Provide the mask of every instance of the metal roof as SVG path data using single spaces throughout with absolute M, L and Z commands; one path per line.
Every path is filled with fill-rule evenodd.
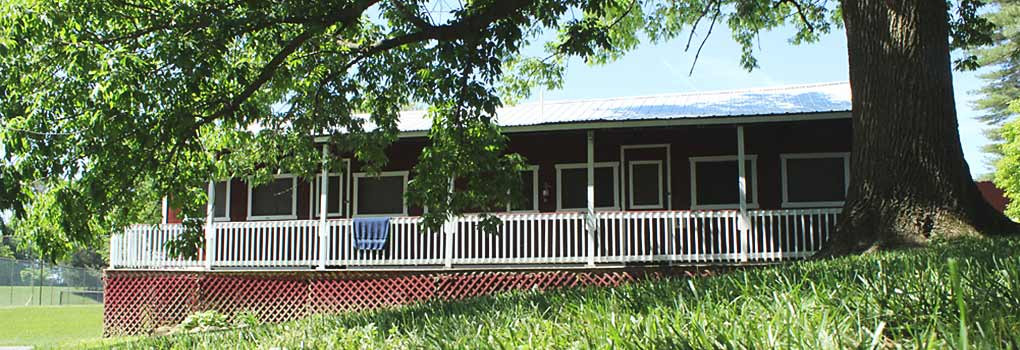
M 645 96 L 576 100 L 536 102 L 499 108 L 496 115 L 497 122 L 504 127 L 513 127 L 586 122 L 614 122 L 652 120 L 666 120 L 726 117 L 775 116 L 832 112 L 851 112 L 850 86 L 848 82 L 833 82 L 813 84 L 726 91 L 680 93 Z M 431 124 L 423 111 L 402 111 L 398 127 L 403 132 L 427 130 Z

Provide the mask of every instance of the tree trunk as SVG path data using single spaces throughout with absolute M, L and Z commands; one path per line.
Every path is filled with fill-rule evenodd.
M 853 111 L 853 141 L 851 159 L 851 180 L 842 218 L 823 255 L 839 255 L 889 247 L 924 244 L 930 237 L 1010 233 L 1016 230 L 1016 225 L 985 202 L 972 179 L 961 148 L 954 100 L 948 40 L 949 26 L 946 1 L 937 0 L 842 0 L 842 14 L 846 26 Z

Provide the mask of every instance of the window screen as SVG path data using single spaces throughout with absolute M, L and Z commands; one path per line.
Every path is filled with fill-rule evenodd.
M 357 214 L 363 215 L 380 214 L 404 214 L 404 186 L 405 182 L 403 174 L 393 176 L 367 177 L 358 177 L 357 186 Z
M 641 163 L 639 164 L 631 164 L 631 186 L 632 205 L 639 206 L 661 206 L 661 195 L 662 191 L 661 186 L 661 167 L 659 163 Z
M 520 203 L 513 203 L 511 207 L 512 210 L 537 210 L 534 199 L 535 190 L 534 192 L 535 176 L 534 178 L 535 170 L 525 170 L 519 172 L 521 179 L 521 191 L 524 201 Z
M 561 209 L 582 209 L 587 207 L 587 196 L 586 192 L 587 182 L 587 168 L 570 168 L 566 169 L 560 169 L 560 181 Z M 615 207 L 614 189 L 616 185 L 614 174 L 613 167 L 604 166 L 594 168 L 595 192 L 595 207 Z
M 293 208 L 294 194 L 294 180 L 291 178 L 280 178 L 251 189 L 251 216 L 273 216 L 294 215 Z
M 226 181 L 221 182 L 216 182 L 214 185 L 214 200 L 213 205 L 214 213 L 214 217 L 219 218 L 223 218 L 228 216 L 227 209 L 227 204 L 229 200 L 227 191 L 229 183 Z
M 346 182 L 342 180 L 342 175 L 329 175 L 328 178 L 329 179 L 327 191 L 327 214 L 342 214 L 342 201 L 343 203 L 342 193 L 347 193 Z M 319 213 L 320 195 L 320 185 L 322 176 L 317 174 L 315 185 L 312 194 L 312 216 L 318 217 Z
M 837 202 L 845 200 L 845 160 L 841 157 L 831 158 L 786 159 L 786 186 L 788 202 Z
M 738 168 L 736 161 L 695 161 L 696 205 L 737 205 L 739 201 L 738 176 Z M 747 199 L 748 203 L 755 202 L 756 189 L 752 180 L 755 171 L 754 162 L 746 159 L 745 169 L 746 173 Z

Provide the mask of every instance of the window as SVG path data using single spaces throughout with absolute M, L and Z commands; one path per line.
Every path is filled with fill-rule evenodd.
M 249 186 L 249 198 L 248 202 L 249 206 L 248 215 L 249 220 L 295 219 L 296 219 L 296 193 L 297 179 L 292 175 L 277 175 L 272 181 L 255 187 Z
M 349 192 L 348 188 L 350 179 L 347 171 L 341 172 L 333 172 L 328 174 L 327 203 L 327 217 L 341 217 L 345 216 L 348 210 L 346 203 L 348 203 L 347 197 Z M 320 173 L 315 176 L 315 179 L 310 187 L 309 209 L 311 218 L 318 218 L 320 212 L 319 208 L 320 202 L 320 186 L 322 177 Z M 350 169 L 350 159 L 343 159 L 344 169 Z
M 214 199 L 213 203 L 214 215 L 214 221 L 229 221 L 230 219 L 229 215 L 230 211 L 230 198 L 231 194 L 230 187 L 230 180 L 225 181 L 214 182 Z
M 811 154 L 781 154 L 782 187 L 783 191 L 783 207 L 828 207 L 843 206 L 845 199 L 849 176 L 849 153 L 815 153 Z
M 330 173 L 328 176 L 327 201 L 327 217 L 336 217 L 343 216 L 343 194 L 346 193 L 346 187 L 347 183 L 344 176 L 340 173 Z M 320 213 L 320 189 L 322 178 L 321 174 L 315 176 L 314 184 L 311 186 L 310 205 L 311 210 L 310 217 L 317 218 Z
M 557 198 L 557 210 L 574 210 L 587 208 L 587 163 L 575 163 L 573 164 L 557 164 L 557 187 L 559 192 Z M 618 164 L 611 162 L 595 163 L 594 170 L 595 204 L 596 209 L 618 209 L 618 188 L 617 184 L 618 172 Z
M 521 181 L 521 191 L 524 201 L 523 203 L 514 203 L 508 206 L 508 211 L 523 211 L 538 212 L 538 166 L 529 166 L 527 170 L 520 171 Z
M 404 199 L 406 188 L 408 172 L 403 171 L 383 172 L 376 176 L 365 173 L 355 173 L 354 194 L 355 199 L 354 208 L 354 215 L 361 216 L 407 215 L 407 210 Z
M 712 157 L 690 157 L 691 173 L 691 209 L 731 209 L 739 207 L 738 171 L 737 156 L 714 156 Z M 745 164 L 747 195 L 746 200 L 749 207 L 757 207 L 757 198 L 756 155 L 745 155 Z
M 633 161 L 629 162 L 629 207 L 636 209 L 658 209 L 662 208 L 663 199 L 662 178 L 662 162 L 657 160 L 651 160 L 649 161 Z

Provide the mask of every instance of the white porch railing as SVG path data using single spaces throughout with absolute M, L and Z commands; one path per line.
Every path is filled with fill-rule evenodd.
M 183 225 L 135 225 L 128 228 L 122 233 L 111 237 L 110 246 L 110 266 L 117 268 L 197 268 L 202 266 L 202 261 L 170 258 L 166 246 L 166 242 L 173 240 L 180 236 L 184 231 Z
M 582 264 L 593 260 L 596 264 L 649 263 L 701 264 L 779 261 L 810 256 L 822 246 L 835 226 L 841 209 L 748 210 L 748 226 L 741 230 L 739 212 L 727 210 L 713 211 L 653 211 L 599 212 L 595 213 L 594 251 L 589 250 L 589 236 L 584 213 L 553 213 L 497 214 L 503 221 L 494 234 L 483 234 L 478 225 L 480 217 L 473 215 L 459 217 L 442 232 L 429 232 L 420 226 L 421 217 L 397 217 L 390 220 L 390 230 L 387 244 L 380 250 L 358 249 L 354 243 L 352 219 L 327 220 L 325 252 L 320 252 L 319 220 L 305 220 L 214 223 L 215 248 L 210 257 L 212 268 L 314 268 L 324 253 L 327 268 L 353 268 L 375 266 L 397 267 L 471 265 Z M 166 242 L 179 236 L 183 229 L 181 225 L 139 226 L 131 227 L 111 239 L 111 266 L 115 268 L 143 268 L 147 269 L 198 268 L 204 266 L 201 260 L 170 259 L 165 248 Z

